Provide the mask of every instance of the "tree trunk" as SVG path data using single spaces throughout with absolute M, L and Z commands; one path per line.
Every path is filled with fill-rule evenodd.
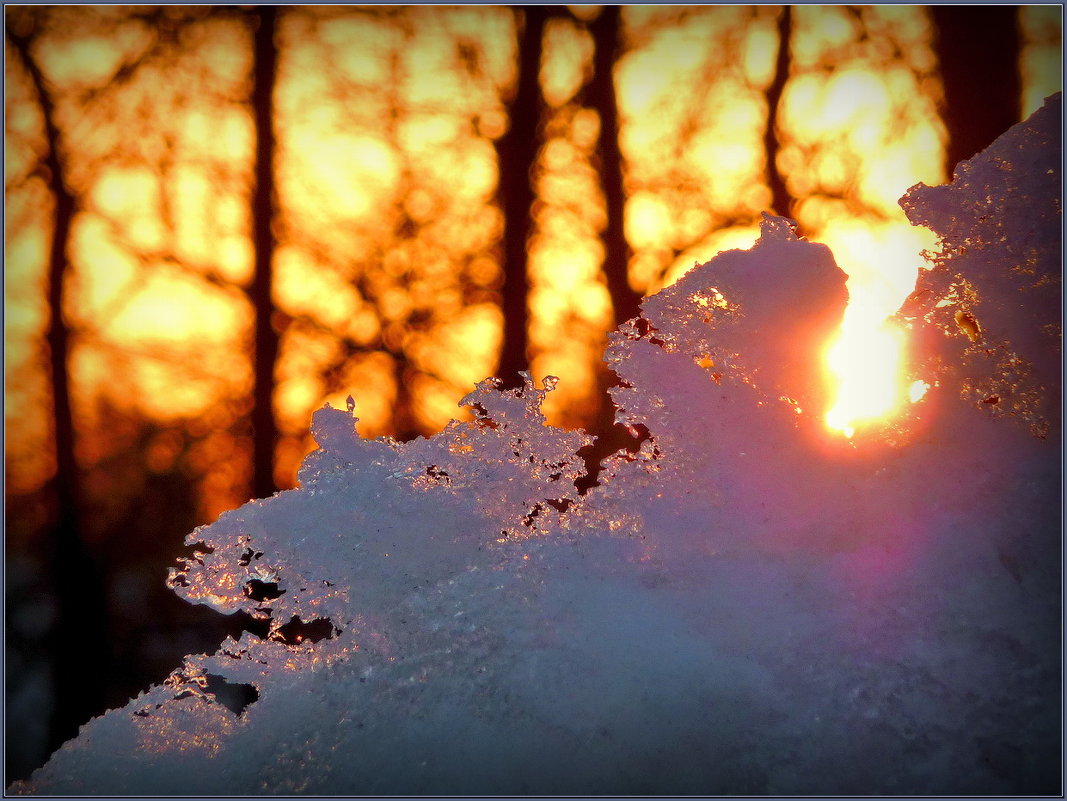
M 778 170 L 777 158 L 781 148 L 778 119 L 783 91 L 789 77 L 790 55 L 790 43 L 792 32 L 792 8 L 784 5 L 778 19 L 779 44 L 774 75 L 766 94 L 768 108 L 767 121 L 764 133 L 764 144 L 767 182 L 771 192 L 771 204 L 775 214 L 793 218 L 793 199 L 790 195 L 784 178 Z
M 619 135 L 618 104 L 613 71 L 620 52 L 621 7 L 606 5 L 588 27 L 594 41 L 593 76 L 585 88 L 585 95 L 590 105 L 598 112 L 600 128 L 596 151 L 598 172 L 605 201 L 606 224 L 602 236 L 604 251 L 603 271 L 613 308 L 613 328 L 639 315 L 641 294 L 631 288 L 628 278 L 628 265 L 632 254 L 624 231 L 625 193 Z M 617 385 L 617 378 L 601 360 L 597 365 L 594 393 L 592 398 L 595 408 L 589 422 L 589 430 L 598 436 L 596 442 L 581 452 L 586 462 L 589 485 L 594 481 L 599 473 L 599 460 L 620 449 L 636 445 L 623 427 L 614 424 L 615 407 L 608 394 L 608 388 Z
M 987 147 L 1008 128 L 1021 120 L 1020 36 L 1018 26 L 1018 6 L 986 6 L 932 6 L 930 10 L 935 26 L 935 51 L 939 60 L 945 96 L 942 114 L 949 136 L 946 152 L 946 171 L 949 176 L 958 162 L 970 158 Z
M 44 78 L 31 53 L 31 39 L 8 31 L 7 36 L 28 74 L 42 114 L 48 151 L 45 161 L 48 186 L 55 203 L 48 260 L 46 292 L 50 318 L 46 335 L 53 402 L 53 424 L 56 470 L 52 485 L 56 507 L 50 557 L 58 609 L 57 621 L 49 639 L 54 705 L 50 722 L 49 747 L 52 751 L 77 734 L 78 727 L 103 711 L 105 680 L 110 672 L 109 621 L 104 577 L 85 541 L 84 503 L 75 451 L 75 441 L 70 378 L 70 350 L 71 332 L 64 317 L 65 280 L 69 270 L 70 233 L 77 204 L 67 184 L 59 144 L 60 136 L 55 120 L 55 109 Z
M 528 368 L 528 243 L 533 230 L 533 208 L 536 197 L 533 180 L 540 141 L 541 114 L 544 104 L 539 82 L 543 32 L 549 8 L 528 5 L 521 11 L 522 29 L 519 39 L 517 89 L 509 107 L 509 129 L 496 143 L 499 168 L 499 196 L 504 218 L 503 231 L 503 261 L 504 283 L 502 292 L 503 340 L 497 373 L 507 386 L 522 385 L 517 373 Z
M 605 6 L 598 17 L 589 26 L 595 44 L 593 77 L 588 87 L 588 96 L 600 119 L 600 128 L 597 150 L 598 170 L 605 201 L 606 223 L 602 238 L 605 253 L 603 268 L 613 306 L 615 327 L 638 315 L 641 295 L 630 288 L 628 280 L 628 264 L 631 254 L 624 231 L 625 192 L 619 138 L 618 106 L 613 74 L 613 69 L 619 53 L 619 36 L 621 24 L 621 10 L 619 6 Z
M 252 12 L 255 27 L 254 44 L 253 84 L 251 99 L 257 143 L 255 157 L 252 208 L 254 271 L 249 293 L 254 311 L 254 380 L 252 413 L 253 451 L 252 492 L 256 498 L 270 497 L 277 489 L 274 479 L 274 459 L 278 436 L 273 408 L 274 376 L 279 346 L 279 337 L 273 326 L 272 270 L 275 241 L 272 226 L 275 213 L 273 99 L 277 70 L 277 51 L 275 41 L 278 10 L 272 6 L 259 6 Z

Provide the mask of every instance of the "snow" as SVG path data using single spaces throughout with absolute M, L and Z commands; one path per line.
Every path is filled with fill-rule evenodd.
M 1060 169 L 1062 102 L 1058 93 L 1028 119 L 999 140 L 995 152 L 988 151 L 957 167 L 952 183 L 941 187 L 914 186 L 902 203 L 911 223 L 935 229 L 941 237 L 941 252 L 934 257 L 931 269 L 921 275 L 905 317 L 923 320 L 933 342 L 926 341 L 926 367 L 938 362 L 960 379 L 967 398 L 997 415 L 1005 414 L 1027 423 L 1038 437 L 1046 435 L 1060 409 L 1062 282 L 1062 178 Z M 952 332 L 950 337 L 936 337 L 938 329 Z
M 1060 229 L 1059 97 L 959 169 L 948 187 L 915 187 L 902 202 L 912 221 L 935 229 L 943 243 L 900 317 L 912 327 L 914 376 L 931 388 L 892 425 L 852 442 L 828 433 L 821 418 L 830 398 L 818 351 L 840 323 L 847 297 L 844 277 L 826 248 L 797 238 L 788 221 L 767 216 L 752 250 L 725 252 L 642 304 L 642 315 L 613 334 L 605 357 L 623 383 L 614 393 L 620 422 L 648 435 L 637 454 L 616 454 L 587 495 L 575 491 L 586 435 L 548 427 L 539 407 L 557 380 L 506 391 L 486 380 L 464 401 L 476 418 L 410 444 L 360 439 L 351 412 L 325 407 L 312 421 L 318 448 L 300 469 L 300 488 L 246 504 L 187 537 L 199 552 L 167 579 L 186 600 L 269 621 L 270 636 L 227 640 L 216 654 L 190 655 L 168 681 L 90 723 L 14 792 L 57 794 L 967 794 L 1058 793 L 1060 770 L 1060 499 L 1058 346 Z M 988 404 L 975 393 L 996 391 L 1004 401 Z

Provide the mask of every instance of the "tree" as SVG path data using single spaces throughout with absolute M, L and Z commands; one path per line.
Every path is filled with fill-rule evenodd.
M 614 69 L 622 53 L 622 19 L 620 6 L 604 6 L 597 17 L 586 24 L 594 44 L 592 74 L 580 94 L 580 100 L 590 105 L 597 113 L 600 123 L 596 147 L 596 163 L 605 210 L 605 224 L 601 236 L 604 253 L 602 269 L 612 306 L 612 329 L 637 316 L 642 295 L 631 287 L 629 280 L 629 264 L 633 254 L 625 235 L 625 206 L 627 198 L 623 172 L 624 159 L 621 153 L 619 111 Z M 602 459 L 623 448 L 635 448 L 636 441 L 624 427 L 615 423 L 615 407 L 607 393 L 609 388 L 618 385 L 618 379 L 603 363 L 596 370 L 596 382 L 589 428 L 598 439 L 582 451 L 587 474 L 582 487 L 596 482 Z
M 778 36 L 778 46 L 773 79 L 766 92 L 766 100 L 768 111 L 764 135 L 764 148 L 766 164 L 766 179 L 771 192 L 771 205 L 776 214 L 792 217 L 794 200 L 789 193 L 785 180 L 778 167 L 778 155 L 782 146 L 779 118 L 779 112 L 783 91 L 789 78 L 790 50 L 792 27 L 792 7 L 784 6 L 779 14 L 777 26 Z
M 508 386 L 521 386 L 519 372 L 528 368 L 528 244 L 533 228 L 533 210 L 535 195 L 532 183 L 540 143 L 539 134 L 544 103 L 539 82 L 544 26 L 551 11 L 548 7 L 528 6 L 514 12 L 521 27 L 518 44 L 516 88 L 507 108 L 509 123 L 507 132 L 496 141 L 499 167 L 499 196 L 504 218 L 502 237 L 504 283 L 502 290 L 503 336 L 498 375 Z
M 628 280 L 628 265 L 632 253 L 624 233 L 625 186 L 623 178 L 623 160 L 619 143 L 619 115 L 614 76 L 614 67 L 620 55 L 621 8 L 617 6 L 604 6 L 600 13 L 588 26 L 595 42 L 593 74 L 586 88 L 587 99 L 598 113 L 600 126 L 597 148 L 597 165 L 605 204 L 606 222 L 602 237 L 605 255 L 602 267 L 613 307 L 613 328 L 638 315 L 641 295 L 632 289 Z
M 110 671 L 107 641 L 99 633 L 108 631 L 108 613 L 104 583 L 94 556 L 85 541 L 85 501 L 75 449 L 75 431 L 70 382 L 71 331 L 65 318 L 66 280 L 70 270 L 71 228 L 77 205 L 67 177 L 64 148 L 49 87 L 33 52 L 38 20 L 21 16 L 7 19 L 6 38 L 30 80 L 43 123 L 47 149 L 42 166 L 54 204 L 48 255 L 46 294 L 50 318 L 46 337 L 53 406 L 52 413 L 55 470 L 52 482 L 54 505 L 51 532 L 51 565 L 59 612 L 52 638 L 54 705 L 49 739 L 53 749 L 76 734 L 78 725 L 97 712 L 97 697 L 84 681 L 84 670 L 71 655 L 82 654 L 100 675 L 106 676 Z
M 254 31 L 253 85 L 250 100 L 256 132 L 256 145 L 252 204 L 254 271 L 248 294 L 254 310 L 254 382 L 251 418 L 253 437 L 252 493 L 256 497 L 268 497 L 275 492 L 274 463 L 278 434 L 273 405 L 276 361 L 278 357 L 279 337 L 274 328 L 275 308 L 273 297 L 273 260 L 275 240 L 272 228 L 276 205 L 274 174 L 275 140 L 274 127 L 275 119 L 273 98 L 277 74 L 277 49 L 276 40 L 278 9 L 273 6 L 260 6 L 249 12 Z
M 1021 105 L 1021 78 L 1019 73 L 1020 37 L 1018 26 L 1018 6 L 951 6 L 935 5 L 929 9 L 935 26 L 935 49 L 939 63 L 944 92 L 942 117 L 949 134 L 945 157 L 946 171 L 950 176 L 955 165 L 984 149 L 1009 127 L 1019 122 Z

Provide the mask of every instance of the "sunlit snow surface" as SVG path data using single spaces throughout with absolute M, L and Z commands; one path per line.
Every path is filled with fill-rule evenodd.
M 271 636 L 228 640 L 215 655 L 190 656 L 170 680 L 89 724 L 15 792 L 61 794 L 583 794 L 995 794 L 1060 792 L 1060 118 L 1059 97 L 958 171 L 949 187 L 915 187 L 902 202 L 913 221 L 936 229 L 944 243 L 900 317 L 912 326 L 914 378 L 932 386 L 904 417 L 851 443 L 823 427 L 828 397 L 818 351 L 838 325 L 846 300 L 845 279 L 825 247 L 797 239 L 787 221 L 768 217 L 752 250 L 725 252 L 642 304 L 642 316 L 612 335 L 606 358 L 623 383 L 614 393 L 619 421 L 649 435 L 638 453 L 611 459 L 600 484 L 581 497 L 574 488 L 585 436 L 548 427 L 538 408 L 548 387 L 503 392 L 487 381 L 466 399 L 477 419 L 405 445 L 358 438 L 349 413 L 326 407 L 313 418 L 318 445 L 300 471 L 301 488 L 250 503 L 189 535 L 199 554 L 168 580 L 188 600 L 270 621 Z

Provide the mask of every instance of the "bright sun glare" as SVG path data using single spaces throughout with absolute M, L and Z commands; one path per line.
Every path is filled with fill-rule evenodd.
M 891 418 L 898 414 L 907 403 L 916 403 L 923 398 L 930 385 L 920 379 L 907 383 L 905 358 L 906 332 L 888 318 L 902 300 L 901 291 L 870 283 L 856 283 L 850 280 L 851 299 L 840 330 L 824 351 L 824 359 L 834 385 L 834 397 L 832 405 L 825 415 L 824 421 L 828 428 L 848 438 L 852 438 L 860 426 Z M 899 273 L 912 276 L 916 257 L 901 261 Z
M 919 381 L 907 386 L 905 357 L 906 331 L 888 321 L 912 290 L 918 273 L 924 263 L 921 252 L 936 247 L 936 237 L 928 230 L 914 227 L 901 218 L 873 226 L 854 221 L 843 221 L 827 227 L 820 240 L 830 247 L 839 265 L 848 275 L 849 302 L 840 331 L 823 353 L 835 387 L 833 403 L 823 419 L 828 428 L 850 439 L 860 427 L 898 415 L 909 402 L 917 402 L 925 393 L 925 384 Z M 903 194 L 901 187 L 891 186 L 884 189 L 887 196 Z
M 824 419 L 830 428 L 851 438 L 860 423 L 890 416 L 902 403 L 905 393 L 903 383 L 903 332 L 887 323 L 869 325 L 856 315 L 843 325 L 840 333 L 827 350 L 826 357 L 828 365 L 837 382 L 837 398 Z

